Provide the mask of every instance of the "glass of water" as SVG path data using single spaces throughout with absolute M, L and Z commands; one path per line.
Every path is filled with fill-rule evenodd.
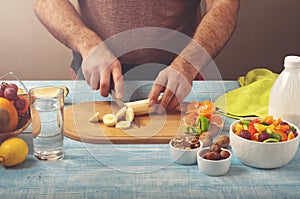
M 34 151 L 34 155 L 37 159 L 46 161 L 57 160 L 62 159 L 64 154 L 63 151 L 63 126 L 64 96 L 64 92 L 62 88 L 56 87 L 37 87 L 39 88 L 34 88 L 29 91 L 30 103 L 30 107 L 32 122 L 33 145 Z

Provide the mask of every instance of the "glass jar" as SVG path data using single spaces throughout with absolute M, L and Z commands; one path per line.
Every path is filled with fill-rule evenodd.
M 299 128 L 300 126 L 300 56 L 287 56 L 284 60 L 284 70 L 280 74 L 276 80 L 273 85 L 270 93 L 269 110 L 268 114 L 273 116 L 276 118 L 281 118 L 281 119 L 292 123 Z

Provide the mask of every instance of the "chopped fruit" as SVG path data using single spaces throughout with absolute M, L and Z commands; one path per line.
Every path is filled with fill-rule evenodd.
M 107 114 L 103 116 L 103 121 L 106 126 L 111 127 L 115 126 L 117 122 L 117 118 L 115 114 Z
M 102 119 L 99 112 L 96 112 L 93 116 L 89 118 L 89 121 L 93 123 L 96 123 L 102 120 Z
M 116 124 L 116 128 L 121 129 L 126 129 L 130 128 L 131 124 L 131 122 L 127 121 L 121 121 Z

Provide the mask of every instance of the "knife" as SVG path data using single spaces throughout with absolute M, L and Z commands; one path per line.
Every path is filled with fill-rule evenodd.
M 128 107 L 120 98 L 116 98 L 115 93 L 113 89 L 111 89 L 110 92 L 111 95 L 114 101 L 115 101 L 119 108 L 123 108 L 124 107 L 128 108 Z
M 120 109 L 124 107 L 128 108 L 128 107 L 120 98 L 116 98 L 114 88 L 114 84 L 111 76 L 110 87 L 110 91 L 109 91 L 113 99 L 116 103 Z M 135 118 L 133 118 L 132 125 L 133 125 L 137 128 L 140 128 L 140 126 L 135 120 Z

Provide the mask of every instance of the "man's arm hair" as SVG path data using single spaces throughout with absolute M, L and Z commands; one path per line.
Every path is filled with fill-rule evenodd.
M 82 56 L 87 56 L 90 51 L 95 47 L 102 42 L 102 39 L 94 32 L 85 25 L 81 19 L 78 13 L 72 4 L 67 0 L 34 0 L 34 10 L 37 16 L 42 23 L 55 38 L 65 45 L 73 50 L 82 54 Z
M 178 56 L 172 64 L 176 68 L 180 71 L 187 75 L 189 79 L 193 79 L 204 65 L 211 59 L 209 58 L 214 58 L 217 54 L 222 48 L 228 40 L 232 34 L 235 28 L 237 23 L 239 4 L 239 0 L 207 0 L 207 12 L 196 29 L 193 39 L 195 41 L 206 51 L 200 57 L 198 52 L 193 45 L 189 45 L 182 51 L 181 55 L 184 54 L 192 59 L 196 59 L 195 62 L 197 62 L 197 66 L 193 66 L 182 58 L 185 56 Z

